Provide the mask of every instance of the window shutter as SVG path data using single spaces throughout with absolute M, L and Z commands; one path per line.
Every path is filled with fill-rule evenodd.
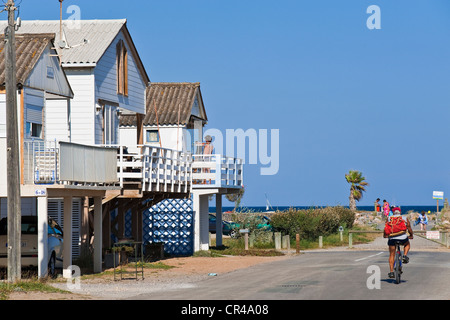
M 116 51 L 117 69 L 117 90 L 118 94 L 123 94 L 123 90 L 122 85 L 123 81 L 122 80 L 122 71 L 121 73 L 122 67 L 122 59 L 121 55 L 122 49 L 122 41 L 120 40 L 117 45 L 116 47 Z
M 118 94 L 128 95 L 128 55 L 126 47 L 122 39 L 117 44 L 116 49 L 117 71 L 117 90 Z

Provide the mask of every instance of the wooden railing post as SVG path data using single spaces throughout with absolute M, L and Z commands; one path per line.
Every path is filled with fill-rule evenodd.
M 215 175 L 216 175 L 215 179 L 215 183 L 216 187 L 221 187 L 222 169 L 222 159 L 221 155 L 216 155 L 216 171 Z
M 120 184 L 120 187 L 123 188 L 123 146 L 120 146 L 119 159 L 120 166 L 119 167 L 119 172 L 120 176 L 119 180 Z

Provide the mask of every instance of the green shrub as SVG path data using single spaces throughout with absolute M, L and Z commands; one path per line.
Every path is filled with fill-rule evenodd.
M 315 239 L 320 236 L 325 236 L 336 233 L 340 225 L 349 229 L 353 226 L 353 222 L 355 218 L 355 214 L 349 209 L 342 207 L 327 207 L 325 208 L 321 208 L 302 210 L 297 210 L 292 208 L 286 211 L 280 212 L 272 216 L 272 225 L 275 231 L 281 232 L 292 237 L 299 233 L 302 238 L 311 239 Z
M 239 232 L 240 229 L 249 229 L 251 235 L 255 236 L 255 242 L 260 243 L 266 243 L 271 242 L 272 236 L 271 230 L 265 227 L 260 227 L 265 224 L 263 217 L 259 213 L 247 212 L 239 212 L 241 213 L 236 213 L 232 215 L 233 222 L 235 226 L 234 229 L 236 232 L 238 238 L 243 237 Z

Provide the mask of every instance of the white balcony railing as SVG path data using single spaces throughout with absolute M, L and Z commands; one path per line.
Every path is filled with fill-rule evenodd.
M 192 171 L 193 169 L 192 178 L 192 188 L 242 188 L 243 184 L 243 160 L 214 154 L 215 155 L 193 155 Z
M 26 185 L 39 184 L 55 184 L 59 179 L 59 144 L 55 141 L 26 141 L 24 144 L 24 151 L 23 160 L 24 164 L 23 169 L 23 180 Z
M 118 146 L 118 175 L 121 188 L 126 184 L 140 183 L 142 191 L 151 191 L 181 193 L 188 193 L 190 186 L 192 170 L 190 155 L 179 151 L 145 145 L 141 145 L 133 148 L 134 152 L 128 152 L 126 146 Z
M 117 176 L 116 149 L 54 141 L 28 141 L 24 143 L 24 158 L 23 172 L 25 184 L 67 184 L 90 185 L 109 185 L 117 183 L 118 179 Z
M 243 184 L 243 160 L 218 155 L 193 155 L 175 150 L 167 149 L 145 145 L 139 145 L 128 149 L 126 146 L 114 146 L 118 148 L 118 175 L 121 188 L 128 184 L 134 184 L 139 183 L 143 191 L 175 192 L 182 193 L 187 193 L 194 188 L 241 188 Z M 128 150 L 134 150 L 129 153 Z
M 89 185 L 119 185 L 123 188 L 133 184 L 143 191 L 148 192 L 189 193 L 194 188 L 241 188 L 243 184 L 243 160 L 217 155 L 192 155 L 188 153 L 146 145 L 133 146 L 133 152 L 127 152 L 128 148 L 124 146 L 91 146 L 55 141 L 30 141 L 24 143 L 24 184 L 66 184 Z

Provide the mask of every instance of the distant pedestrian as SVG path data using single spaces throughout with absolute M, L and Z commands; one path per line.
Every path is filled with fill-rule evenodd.
M 387 218 L 389 216 L 390 208 L 390 207 L 389 203 L 385 200 L 383 200 L 383 212 L 385 217 Z
M 422 211 L 418 218 L 421 230 L 422 231 L 426 231 L 426 230 L 428 223 L 428 218 L 425 212 L 423 211 Z
M 380 198 L 378 198 L 375 202 L 375 209 L 376 213 L 382 212 L 381 211 L 381 206 L 379 202 L 380 200 Z

